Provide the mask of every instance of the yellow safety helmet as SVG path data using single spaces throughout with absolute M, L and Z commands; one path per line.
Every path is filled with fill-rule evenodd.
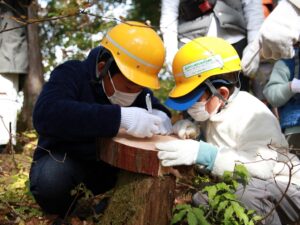
M 183 96 L 191 92 L 208 78 L 213 76 L 241 70 L 240 59 L 237 52 L 230 43 L 220 38 L 214 37 L 200 37 L 189 42 L 179 49 L 174 58 L 172 65 L 173 74 L 175 81 L 175 85 L 169 94 L 169 97 L 174 98 Z
M 139 85 L 157 90 L 160 86 L 159 83 L 158 74 L 163 65 L 165 56 L 165 51 L 163 43 L 158 34 L 150 27 L 142 23 L 134 21 L 129 21 L 127 22 L 122 22 L 111 29 L 105 36 L 101 42 L 101 45 L 110 51 L 113 56 L 116 63 L 124 76 L 131 81 Z

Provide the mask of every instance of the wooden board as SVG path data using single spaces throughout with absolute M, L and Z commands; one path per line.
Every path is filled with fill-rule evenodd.
M 154 176 L 158 176 L 169 172 L 169 168 L 162 167 L 157 156 L 157 151 L 155 148 L 155 143 L 168 141 L 178 139 L 177 137 L 173 136 L 169 136 L 155 135 L 150 138 L 139 138 L 133 137 L 129 135 L 122 131 L 115 137 L 111 139 L 105 138 L 99 138 L 97 142 L 98 148 L 99 158 L 104 161 L 116 167 L 129 171 L 133 172 L 146 174 Z

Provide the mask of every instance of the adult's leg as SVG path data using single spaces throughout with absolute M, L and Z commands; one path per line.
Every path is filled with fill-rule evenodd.
M 103 193 L 111 189 L 115 186 L 119 169 L 116 168 L 102 161 L 96 161 L 94 162 L 87 162 L 86 166 L 85 167 L 85 174 L 84 183 L 86 184 L 87 188 L 91 190 L 93 193 L 95 195 Z
M 80 163 L 73 160 L 68 157 L 64 158 L 66 154 L 62 153 L 53 153 L 52 155 L 48 154 L 33 162 L 31 167 L 30 174 L 30 189 L 37 202 L 45 212 L 52 214 L 58 214 L 63 217 L 64 217 L 68 210 L 71 206 L 74 198 L 71 194 L 70 191 L 80 183 L 83 181 L 84 174 Z
M 95 194 L 98 194 L 106 191 L 114 185 L 116 175 L 115 174 L 115 169 L 110 170 L 109 166 L 97 161 L 87 161 L 71 159 L 63 153 L 54 153 L 51 155 L 49 154 L 45 155 L 36 161 L 32 163 L 30 174 L 30 189 L 37 202 L 46 213 L 57 214 L 64 217 L 68 211 L 71 212 L 73 208 L 70 206 L 75 206 L 74 198 L 71 194 L 71 192 L 78 184 L 83 183 Z

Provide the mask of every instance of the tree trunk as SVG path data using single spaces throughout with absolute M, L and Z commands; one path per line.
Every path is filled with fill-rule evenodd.
M 173 204 L 175 196 L 175 177 L 170 175 L 162 177 L 154 177 L 146 175 L 122 171 L 119 176 L 118 182 L 114 192 L 111 198 L 108 206 L 101 220 L 100 224 L 107 225 L 169 225 L 171 220 Z
M 21 114 L 19 120 L 19 124 L 18 130 L 21 131 L 33 129 L 32 118 L 33 107 L 40 92 L 44 82 L 43 73 L 42 58 L 40 46 L 39 34 L 38 23 L 28 25 L 27 29 L 28 33 L 27 37 L 28 41 L 28 51 L 29 71 L 27 76 L 25 82 L 23 90 L 24 94 L 24 100 L 22 109 Z M 38 4 L 36 0 L 34 0 L 28 8 L 28 20 L 32 19 L 37 18 L 38 12 Z

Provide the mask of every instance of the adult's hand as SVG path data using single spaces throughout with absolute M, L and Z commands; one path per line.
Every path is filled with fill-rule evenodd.
M 162 122 L 161 118 L 155 115 L 151 114 L 146 110 L 142 108 L 134 107 L 121 107 L 121 123 L 120 127 L 125 128 L 127 133 L 133 136 L 142 138 L 145 137 L 151 137 L 155 134 L 159 134 L 159 127 L 161 126 Z
M 163 135 L 167 135 L 172 133 L 172 125 L 171 120 L 166 113 L 160 110 L 154 109 L 152 110 L 152 114 L 161 118 L 162 122 L 163 123 L 159 124 L 159 134 Z

